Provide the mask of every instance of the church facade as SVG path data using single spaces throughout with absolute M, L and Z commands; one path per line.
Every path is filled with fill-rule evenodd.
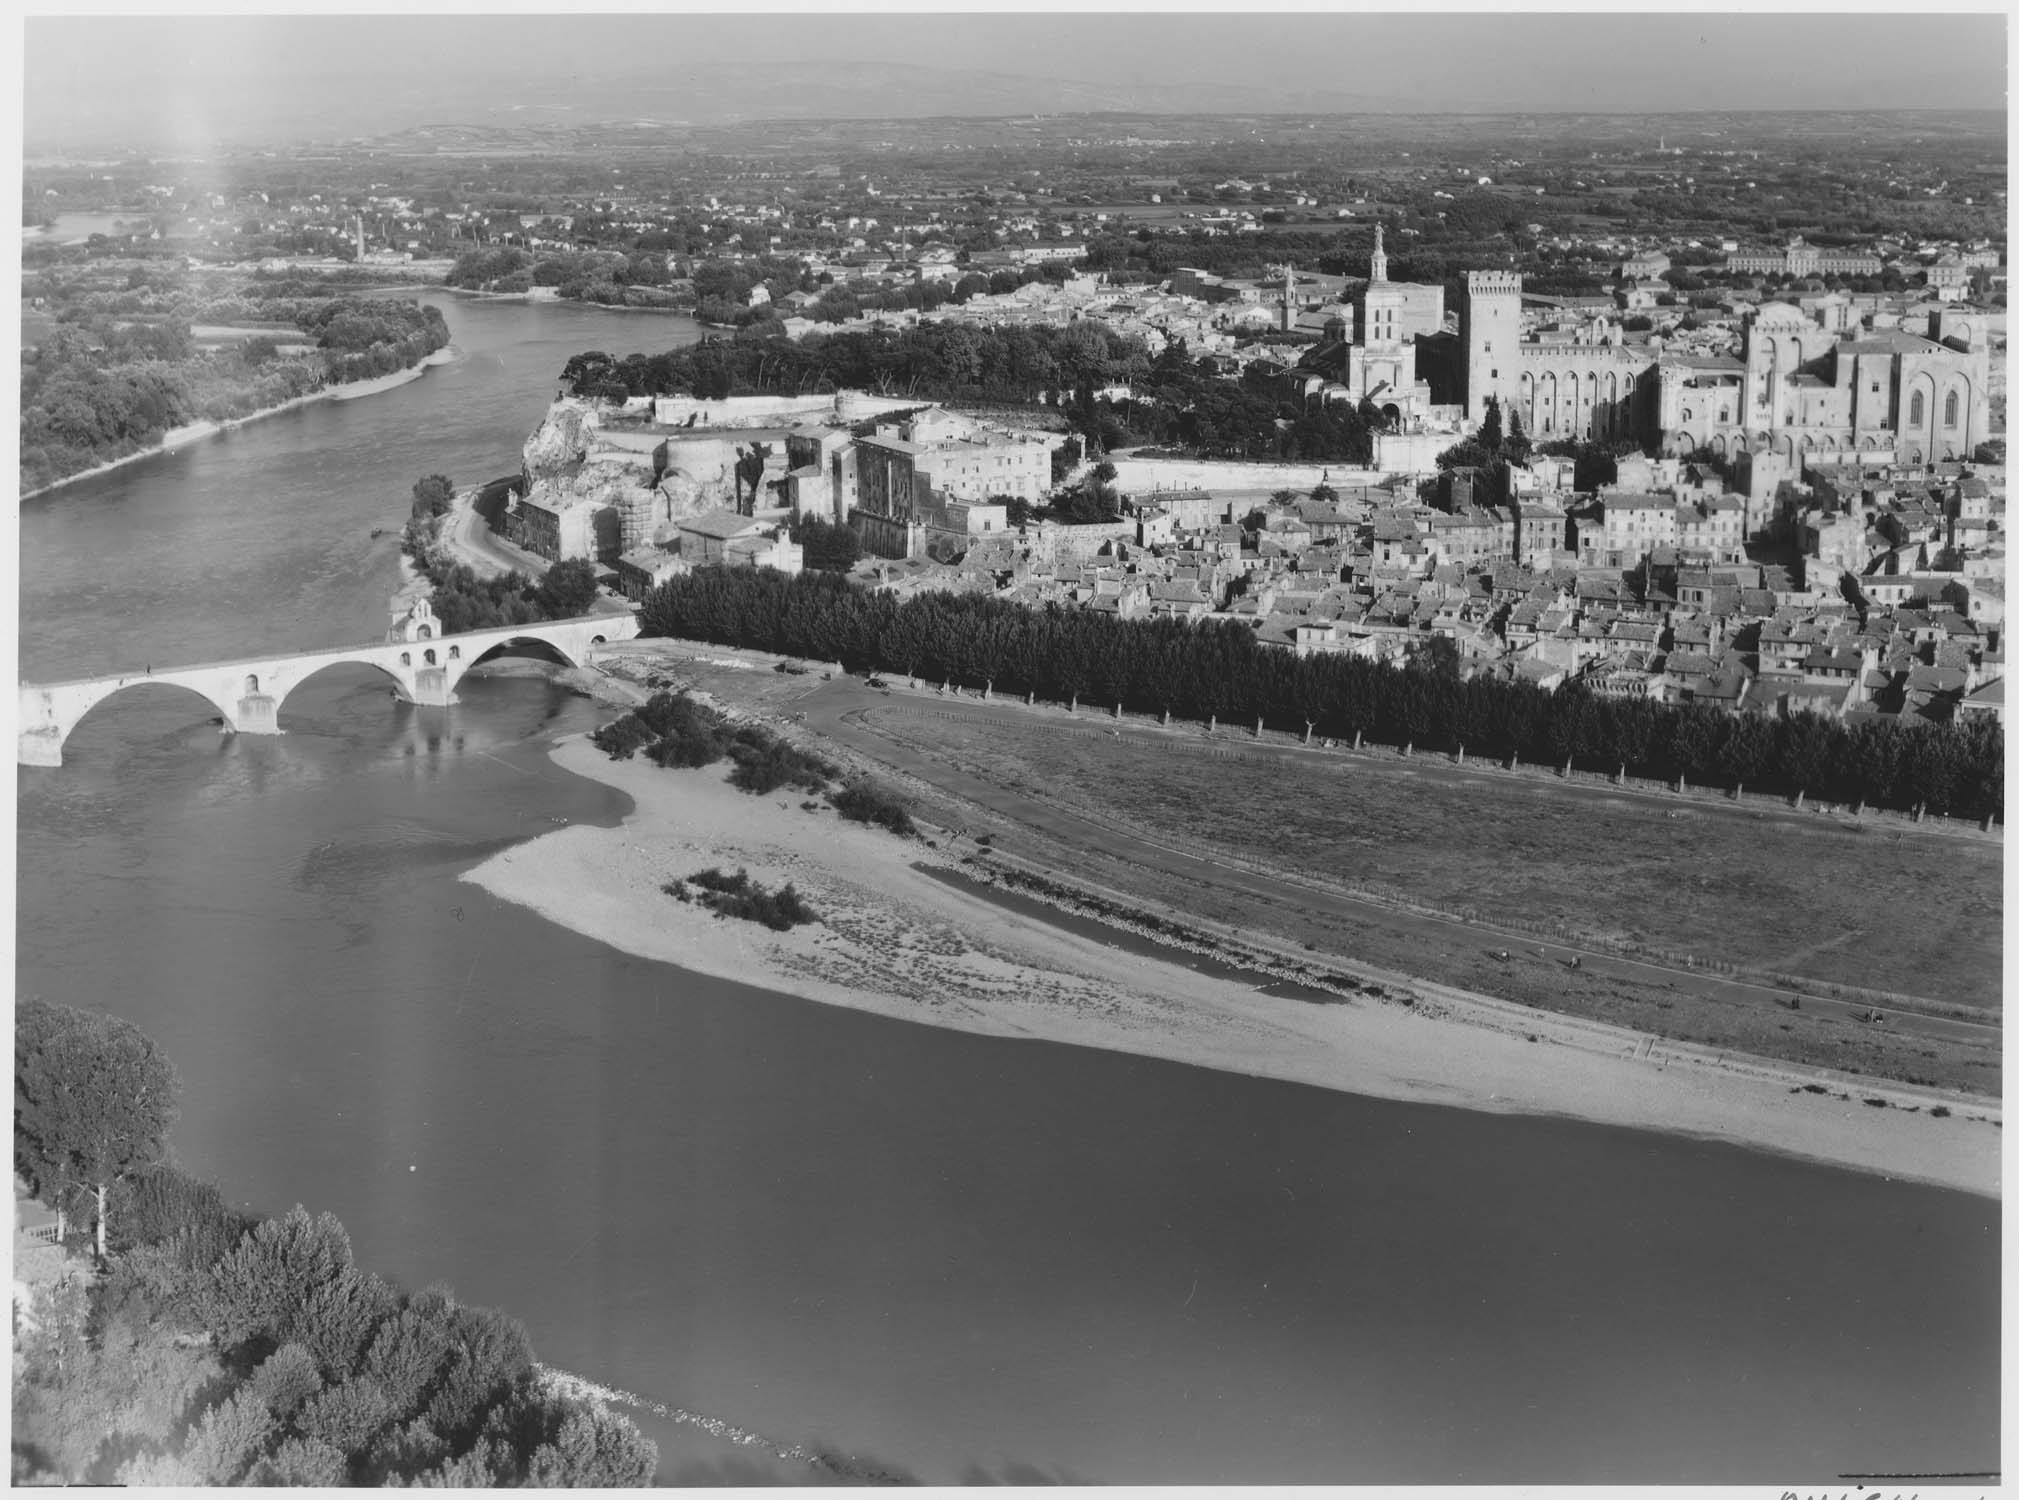
M 1353 402 L 1369 401 L 1393 422 L 1406 423 L 1424 418 L 1432 404 L 1431 388 L 1417 371 L 1417 339 L 1442 333 L 1444 318 L 1444 288 L 1440 285 L 1389 282 L 1382 227 L 1377 223 L 1368 283 L 1354 296 L 1352 337 L 1340 370 L 1341 393 Z M 1346 331 L 1342 324 L 1329 330 L 1344 339 Z

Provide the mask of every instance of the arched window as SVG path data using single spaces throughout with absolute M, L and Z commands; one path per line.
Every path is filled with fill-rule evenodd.
M 1925 415 L 1923 393 L 1916 391 L 1912 396 L 1910 403 L 1908 425 L 1917 427 L 1923 423 Z
M 452 645 L 448 650 L 448 656 L 449 660 L 460 660 L 460 647 Z
M 418 626 L 417 635 L 419 639 L 428 639 L 432 637 L 432 630 L 430 626 L 425 624 Z
M 410 652 L 402 652 L 400 660 L 402 666 L 411 666 L 412 660 Z
M 435 650 L 429 649 L 424 652 L 424 663 L 431 667 L 437 664 Z
M 1945 428 L 1953 429 L 1958 425 L 1960 404 L 1958 392 L 1951 390 L 1946 396 L 1944 406 L 1944 424 Z
M 259 680 L 256 675 L 248 675 L 245 682 L 245 693 L 249 696 L 256 695 L 260 692 Z

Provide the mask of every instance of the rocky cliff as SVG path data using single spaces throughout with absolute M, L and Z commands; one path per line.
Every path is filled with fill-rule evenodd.
M 561 480 L 571 476 L 587 456 L 600 425 L 593 403 L 564 399 L 553 404 L 539 425 L 527 439 L 522 450 L 522 466 L 528 490 L 538 481 L 545 479 Z

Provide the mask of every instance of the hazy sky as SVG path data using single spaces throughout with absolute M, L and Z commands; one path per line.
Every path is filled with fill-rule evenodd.
M 822 61 L 956 68 L 1126 84 L 1209 82 L 1365 99 L 1429 111 L 1472 108 L 1646 112 L 1716 108 L 2005 108 L 2006 20 L 2001 13 L 1706 15 L 1200 12 L 838 13 L 834 9 L 766 14 L 538 14 L 42 17 L 26 22 L 26 143 L 133 135 L 188 147 L 273 133 L 290 137 L 370 133 L 427 111 L 447 122 L 508 97 L 565 102 L 592 118 L 600 96 L 700 67 Z

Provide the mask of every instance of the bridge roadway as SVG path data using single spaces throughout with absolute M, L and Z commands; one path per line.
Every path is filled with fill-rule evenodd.
M 230 732 L 279 734 L 278 713 L 288 695 L 313 675 L 332 666 L 358 664 L 383 672 L 403 700 L 424 706 L 447 706 L 455 702 L 454 689 L 465 673 L 479 662 L 515 646 L 539 643 L 575 667 L 588 665 L 597 646 L 638 636 L 636 617 L 628 611 L 440 636 L 425 619 L 408 629 L 406 638 L 239 660 L 42 684 L 22 682 L 18 689 L 18 760 L 22 765 L 61 766 L 63 745 L 76 725 L 93 707 L 124 690 L 158 684 L 189 689 L 211 705 Z

